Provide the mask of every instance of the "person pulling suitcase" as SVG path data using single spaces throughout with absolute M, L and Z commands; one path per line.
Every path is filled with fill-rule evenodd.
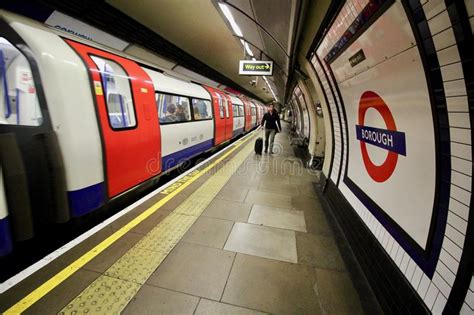
M 261 122 L 260 126 L 265 126 L 265 148 L 264 152 L 266 153 L 273 154 L 273 147 L 275 135 L 277 132 L 281 132 L 281 125 L 280 118 L 278 114 L 274 109 L 274 105 L 270 104 L 268 107 L 268 111 L 264 115 Z

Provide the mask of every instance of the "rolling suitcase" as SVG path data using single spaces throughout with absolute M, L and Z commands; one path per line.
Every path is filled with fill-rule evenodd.
M 260 127 L 256 130 L 261 129 L 262 129 L 262 135 L 263 137 L 258 137 L 255 142 L 255 147 L 254 145 L 255 153 L 258 155 L 262 155 L 263 147 L 263 139 L 265 133 L 264 132 L 264 127 Z
M 262 154 L 263 146 L 263 139 L 264 138 L 260 137 L 256 139 L 255 144 L 255 152 L 257 155 L 261 155 Z

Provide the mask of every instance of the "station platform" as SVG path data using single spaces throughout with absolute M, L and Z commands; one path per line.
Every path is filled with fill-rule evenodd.
M 335 236 L 313 186 L 319 176 L 318 171 L 309 171 L 293 153 L 287 130 L 276 136 L 274 154 L 254 155 L 254 140 L 262 134 L 257 131 L 237 141 L 215 156 L 162 190 L 133 205 L 133 209 L 50 262 L 5 292 L 0 295 L 0 311 L 7 313 L 64 314 L 102 313 L 145 314 L 254 314 L 266 313 L 281 314 L 360 314 L 365 313 L 360 292 L 356 290 L 344 259 L 339 250 Z

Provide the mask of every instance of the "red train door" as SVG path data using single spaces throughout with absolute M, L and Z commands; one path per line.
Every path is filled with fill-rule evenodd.
M 220 144 L 232 138 L 232 127 L 233 123 L 232 106 L 231 102 L 227 100 L 227 96 L 223 93 L 217 89 L 208 86 L 204 86 L 210 94 L 213 102 L 214 114 L 214 145 Z
M 240 98 L 244 104 L 244 128 L 245 132 L 249 131 L 251 128 L 251 113 L 250 104 L 248 100 L 242 97 L 240 97 Z
M 217 90 L 213 88 L 208 86 L 204 86 L 210 94 L 212 99 L 212 103 L 214 111 L 214 145 L 217 145 L 225 141 L 225 111 L 220 101 L 220 95 L 218 95 Z
M 69 40 L 66 40 L 78 53 L 84 61 L 89 70 L 92 81 L 92 88 L 95 93 L 98 119 L 100 127 L 104 153 L 104 167 L 106 171 L 106 179 L 109 197 L 113 197 L 158 174 L 161 169 L 161 142 L 157 111 L 155 103 L 154 88 L 150 78 L 142 68 L 135 62 L 125 58 Z
M 225 93 L 220 93 L 226 105 L 226 119 L 225 136 L 226 140 L 232 139 L 233 135 L 233 113 L 232 104 L 230 96 Z

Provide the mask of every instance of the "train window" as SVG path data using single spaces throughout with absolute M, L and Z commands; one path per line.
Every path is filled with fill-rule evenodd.
M 111 60 L 96 56 L 91 56 L 91 58 L 99 69 L 101 77 L 107 108 L 109 120 L 112 129 L 126 129 L 136 127 L 136 119 L 133 100 L 129 78 L 128 74 L 125 71 L 119 64 Z
M 243 117 L 244 115 L 244 107 L 242 106 L 238 106 L 238 110 L 239 114 L 238 116 Z
M 251 114 L 252 116 L 256 116 L 256 110 L 255 106 L 252 106 L 251 109 Z
M 158 109 L 159 119 L 161 124 L 174 123 L 185 122 L 191 120 L 189 98 L 187 97 L 167 94 L 160 93 L 156 93 L 156 101 Z
M 216 93 L 218 100 L 219 108 L 220 118 L 223 119 L 224 117 L 224 111 L 225 111 L 224 107 L 225 107 L 223 99 L 219 93 Z
M 195 120 L 199 120 L 212 119 L 212 113 L 211 102 L 207 100 L 197 99 L 192 99 L 193 111 Z
M 233 116 L 236 117 L 240 116 L 239 115 L 238 109 L 238 105 L 232 105 L 233 112 Z
M 3 37 L 0 37 L 0 124 L 11 125 L 38 126 L 42 124 L 43 120 L 42 115 L 30 66 L 25 56 L 16 47 Z
M 226 114 L 226 118 L 229 118 L 229 105 L 227 101 L 227 99 L 224 95 L 224 97 L 222 97 L 225 109 Z

